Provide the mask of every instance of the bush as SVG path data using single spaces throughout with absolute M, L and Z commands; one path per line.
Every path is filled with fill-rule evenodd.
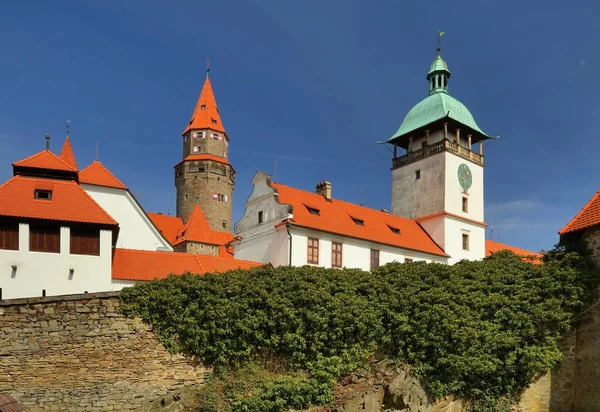
M 268 266 L 223 274 L 171 276 L 164 280 L 140 284 L 122 291 L 123 310 L 151 323 L 168 349 L 198 356 L 205 364 L 218 367 L 213 383 L 203 390 L 206 406 L 211 395 L 225 404 L 215 410 L 236 410 L 259 411 L 283 410 L 328 402 L 331 397 L 330 390 L 338 379 L 364 364 L 368 356 L 390 357 L 412 365 L 434 398 L 451 394 L 473 398 L 481 410 L 501 397 L 518 394 L 537 375 L 551 368 L 562 357 L 557 344 L 561 334 L 569 329 L 571 319 L 593 298 L 592 290 L 599 277 L 587 256 L 557 249 L 545 256 L 545 264 L 535 266 L 508 252 L 501 252 L 481 261 L 464 261 L 452 266 L 419 262 L 408 264 L 391 263 L 369 273 L 352 269 L 337 270 L 306 266 L 273 268 Z M 269 375 L 268 369 L 250 365 L 267 365 L 275 359 L 279 373 Z M 238 371 L 244 371 L 244 379 L 236 379 Z M 232 384 L 246 379 L 247 385 Z

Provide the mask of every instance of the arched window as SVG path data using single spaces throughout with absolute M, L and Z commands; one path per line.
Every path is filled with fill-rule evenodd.
M 227 229 L 227 224 L 226 220 L 223 220 L 222 223 L 222 227 L 225 229 Z

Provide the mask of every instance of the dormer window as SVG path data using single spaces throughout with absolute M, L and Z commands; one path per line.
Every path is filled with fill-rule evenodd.
M 401 233 L 400 229 L 393 227 L 388 225 L 388 226 L 393 233 L 396 234 L 400 235 Z
M 354 221 L 355 224 L 360 226 L 364 226 L 364 220 L 353 217 L 350 218 Z
M 212 123 L 212 124 L 216 125 L 217 123 L 218 122 L 214 119 L 211 119 Z
M 52 190 L 35 189 L 34 194 L 34 198 L 36 199 L 51 200 L 52 198 Z
M 315 208 L 310 207 L 305 205 L 305 206 L 310 214 L 318 216 L 320 216 L 320 210 Z
M 201 110 L 205 110 L 206 109 L 206 105 L 201 105 Z

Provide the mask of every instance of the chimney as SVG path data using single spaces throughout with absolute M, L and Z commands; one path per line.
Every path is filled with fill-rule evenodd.
M 328 181 L 322 181 L 318 183 L 317 183 L 315 191 L 317 195 L 318 194 L 319 194 L 325 197 L 326 200 L 331 201 L 331 191 L 332 191 L 331 187 L 331 183 Z

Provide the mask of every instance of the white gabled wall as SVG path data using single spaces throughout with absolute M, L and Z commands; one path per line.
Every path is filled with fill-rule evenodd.
M 0 249 L 0 284 L 3 299 L 7 299 L 42 296 L 42 290 L 46 290 L 46 296 L 107 291 L 111 290 L 112 230 L 100 230 L 100 256 L 74 255 L 70 254 L 70 227 L 61 227 L 60 253 L 34 252 L 29 251 L 29 224 L 19 224 L 19 251 Z M 16 269 L 11 268 L 14 264 Z
M 144 250 L 159 250 L 174 251 L 168 242 L 160 233 L 153 224 L 139 204 L 128 190 L 93 185 L 85 184 L 81 184 L 85 191 L 114 219 L 118 222 L 120 228 L 116 244 L 116 248 L 122 248 Z
M 294 266 L 301 266 L 307 264 L 308 249 L 308 237 L 319 239 L 319 262 L 318 266 L 330 268 L 332 260 L 332 242 L 337 242 L 342 243 L 342 267 L 355 268 L 370 271 L 370 257 L 371 249 L 375 249 L 380 251 L 380 266 L 395 261 L 403 263 L 407 258 L 416 261 L 420 261 L 446 263 L 447 259 L 443 257 L 371 242 L 364 240 L 356 239 L 308 229 L 293 227 L 291 228 L 292 238 L 292 262 Z

